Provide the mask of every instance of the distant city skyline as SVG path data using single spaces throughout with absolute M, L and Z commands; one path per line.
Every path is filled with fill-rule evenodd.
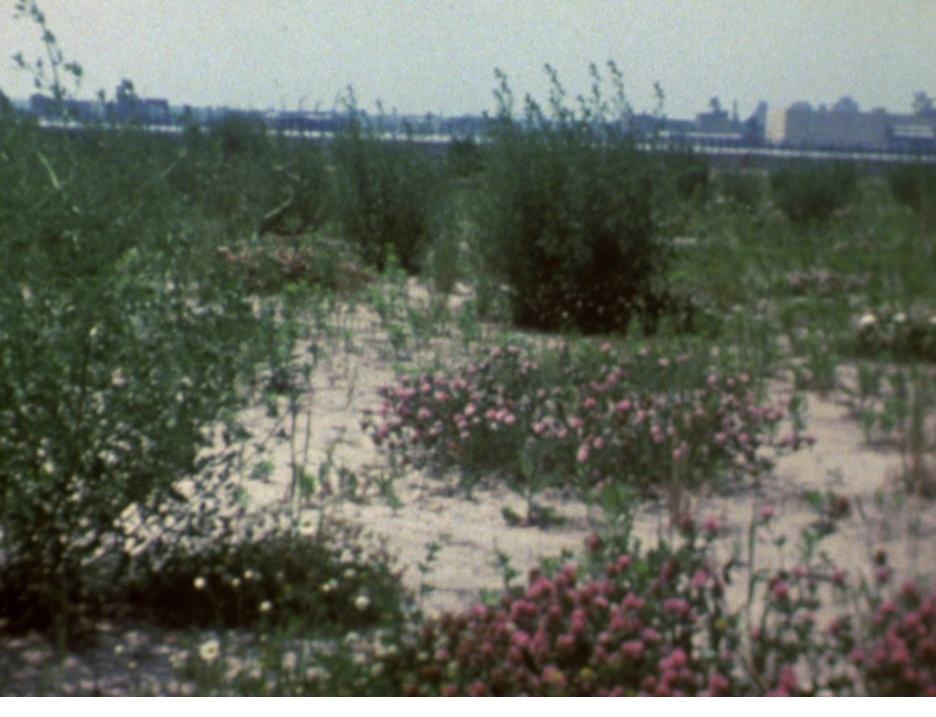
M 909 112 L 915 92 L 936 93 L 936 42 L 936 0 L 722 0 L 707 2 L 687 0 L 449 0 L 185 0 L 40 0 L 39 4 L 67 59 L 79 62 L 86 73 L 77 96 L 90 99 L 102 88 L 110 97 L 122 79 L 130 79 L 141 96 L 167 98 L 171 103 L 251 109 L 332 109 L 348 85 L 353 87 L 360 106 L 371 110 L 379 99 L 386 110 L 404 113 L 476 114 L 493 109 L 494 68 L 505 71 L 515 94 L 544 98 L 547 85 L 542 65 L 553 64 L 571 97 L 589 92 L 588 65 L 614 60 L 624 74 L 628 99 L 636 111 L 653 110 L 655 82 L 663 88 L 665 115 L 688 118 L 706 110 L 710 98 L 718 96 L 723 107 L 748 117 L 762 100 L 777 110 L 799 101 L 832 106 L 841 96 L 850 96 L 865 110 L 882 106 L 893 112 Z M 18 51 L 31 61 L 42 54 L 38 28 L 26 18 L 14 21 L 14 2 L 6 0 L 0 13 L 0 89 L 11 97 L 25 98 L 34 91 L 29 77 L 15 68 L 12 57 Z

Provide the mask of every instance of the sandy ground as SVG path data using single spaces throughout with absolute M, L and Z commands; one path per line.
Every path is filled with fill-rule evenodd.
M 930 582 L 936 575 L 936 502 L 910 498 L 901 487 L 901 458 L 896 448 L 869 445 L 839 390 L 828 395 L 807 394 L 807 430 L 817 438 L 814 447 L 777 457 L 775 470 L 761 485 L 722 496 L 693 496 L 693 513 L 702 518 L 716 516 L 730 535 L 741 542 L 754 515 L 767 504 L 776 508 L 775 534 L 787 534 L 790 543 L 783 553 L 761 550 L 757 564 L 792 567 L 797 559 L 796 547 L 801 531 L 817 518 L 802 498 L 805 491 L 833 491 L 850 499 L 851 515 L 821 547 L 837 565 L 855 575 L 868 572 L 874 550 L 884 547 L 897 574 Z M 470 499 L 452 489 L 456 479 L 440 480 L 415 470 L 398 478 L 392 485 L 401 505 L 393 506 L 372 491 L 366 503 L 347 502 L 328 508 L 382 535 L 407 569 L 404 577 L 414 589 L 425 580 L 436 588 L 423 604 L 427 612 L 464 608 L 476 601 L 480 590 L 503 586 L 502 573 L 496 566 L 498 552 L 508 556 L 512 566 L 523 575 L 543 557 L 558 555 L 565 549 L 577 553 L 601 516 L 588 515 L 583 502 L 549 494 L 543 502 L 567 520 L 549 528 L 510 527 L 500 513 L 505 505 L 523 514 L 523 501 L 500 485 L 487 485 L 475 490 Z M 395 361 L 376 318 L 361 308 L 349 321 L 358 338 L 353 351 L 334 351 L 315 375 L 309 401 L 312 439 L 306 460 L 313 467 L 328 458 L 362 477 L 387 474 L 387 461 L 360 427 L 363 414 L 380 408 L 379 387 L 396 382 Z M 281 445 L 275 474 L 269 484 L 250 486 L 258 502 L 282 500 L 289 482 L 289 449 Z M 635 529 L 644 544 L 669 530 L 669 514 L 664 505 L 653 505 L 642 508 Z M 415 567 L 425 559 L 430 542 L 440 547 L 427 579 Z M 417 365 L 446 349 L 446 342 L 423 349 L 424 356 L 411 357 Z M 854 382 L 854 371 L 846 366 L 839 370 L 842 386 Z M 774 398 L 790 393 L 789 383 L 776 382 Z
M 805 490 L 832 490 L 851 499 L 852 513 L 822 547 L 836 563 L 853 575 L 867 570 L 874 549 L 885 547 L 899 576 L 933 582 L 936 565 L 936 502 L 907 498 L 899 486 L 900 456 L 895 449 L 869 446 L 839 393 L 826 396 L 808 394 L 807 428 L 817 439 L 814 447 L 778 458 L 774 472 L 760 487 L 741 490 L 725 496 L 693 496 L 694 513 L 702 518 L 714 516 L 722 522 L 731 542 L 742 542 L 751 519 L 764 506 L 771 505 L 778 511 L 775 532 L 786 534 L 790 541 L 784 553 L 761 550 L 759 564 L 793 566 L 797 562 L 796 545 L 800 531 L 816 517 L 801 498 Z M 416 471 L 398 477 L 392 485 L 399 502 L 393 505 L 370 484 L 360 501 L 311 500 L 307 511 L 327 510 L 365 525 L 370 532 L 383 536 L 405 570 L 404 578 L 414 590 L 425 582 L 435 587 L 422 604 L 428 613 L 467 607 L 477 601 L 479 591 L 504 585 L 495 557 L 502 552 L 522 575 L 543 557 L 557 555 L 565 549 L 578 553 L 594 525 L 583 504 L 554 494 L 543 500 L 567 520 L 548 529 L 508 526 L 500 513 L 506 504 L 523 513 L 523 501 L 499 486 L 481 486 L 470 499 L 451 489 L 455 480 L 441 481 Z M 362 308 L 341 318 L 342 333 L 351 344 L 335 339 L 305 395 L 301 421 L 311 421 L 310 443 L 299 451 L 299 459 L 315 473 L 324 460 L 353 471 L 366 485 L 368 477 L 387 475 L 387 462 L 360 426 L 366 411 L 380 409 L 379 387 L 395 382 L 399 354 L 394 354 L 377 317 Z M 120 694 L 145 685 L 144 679 L 169 679 L 168 657 L 182 638 L 139 625 L 105 627 L 97 647 L 51 670 L 52 647 L 36 636 L 0 640 L 0 673 L 33 675 L 21 687 L 7 687 L 7 693 L 35 690 L 44 678 L 46 691 Z M 245 483 L 257 505 L 268 505 L 286 499 L 295 452 L 284 442 L 270 444 L 266 457 L 274 463 L 268 481 Z M 643 542 L 652 541 L 669 527 L 665 506 L 647 506 L 640 511 L 636 531 Z M 277 429 L 261 410 L 246 414 L 247 422 L 259 437 Z M 451 351 L 444 342 L 424 346 L 409 359 L 417 363 L 440 351 Z M 440 548 L 428 576 L 416 567 L 426 560 L 430 543 Z M 136 667 L 131 673 L 118 667 L 130 662 Z M 842 381 L 849 381 L 849 370 L 842 368 Z M 298 435 L 305 435 L 305 426 L 300 422 Z M 788 390 L 778 382 L 777 394 Z

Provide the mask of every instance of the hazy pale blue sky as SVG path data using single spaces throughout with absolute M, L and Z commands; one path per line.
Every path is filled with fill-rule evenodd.
M 166 97 L 174 104 L 225 105 L 259 109 L 332 108 L 340 91 L 352 84 L 362 107 L 372 109 L 376 100 L 402 112 L 478 113 L 493 108 L 494 67 L 506 71 L 515 94 L 544 94 L 543 63 L 554 64 L 571 95 L 587 92 L 587 64 L 615 60 L 624 73 L 628 98 L 637 110 L 653 109 L 653 83 L 659 81 L 665 93 L 665 114 L 687 118 L 706 108 L 710 97 L 718 96 L 726 108 L 737 100 L 741 115 L 749 115 L 761 98 L 779 110 L 798 100 L 831 104 L 848 93 L 865 109 L 881 105 L 893 111 L 908 111 L 914 91 L 936 92 L 936 0 L 39 0 L 67 58 L 81 62 L 86 72 L 79 96 L 92 97 L 102 87 L 110 95 L 122 77 L 132 79 L 140 95 Z M 28 60 L 41 53 L 37 28 L 25 19 L 14 21 L 14 0 L 0 0 L 0 88 L 12 97 L 26 97 L 32 91 L 30 79 L 14 69 L 11 55 L 21 50 Z

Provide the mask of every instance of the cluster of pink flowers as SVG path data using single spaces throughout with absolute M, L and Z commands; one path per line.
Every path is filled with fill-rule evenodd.
M 393 676 L 403 694 L 459 696 L 626 696 L 698 696 L 917 695 L 936 695 L 936 592 L 926 596 L 914 583 L 906 583 L 894 598 L 887 597 L 888 581 L 875 581 L 873 590 L 865 592 L 872 612 L 865 615 L 844 612 L 823 625 L 818 617 L 826 600 L 843 598 L 849 587 L 845 574 L 831 566 L 806 564 L 754 577 L 751 611 L 727 609 L 725 587 L 732 577 L 732 563 L 716 564 L 711 547 L 724 531 L 717 518 L 698 521 L 687 516 L 680 522 L 677 542 L 643 550 L 625 538 L 589 536 L 582 561 L 530 572 L 526 585 L 507 590 L 498 601 L 425 621 L 380 672 Z M 768 525 L 773 511 L 765 511 L 754 527 Z M 878 567 L 886 566 L 886 557 L 877 557 Z
M 723 586 L 714 570 L 705 585 L 689 581 L 673 566 L 688 555 L 672 556 L 670 561 L 657 561 L 657 573 L 650 576 L 636 568 L 627 554 L 608 561 L 605 576 L 581 577 L 579 567 L 569 563 L 552 576 L 534 569 L 525 588 L 505 595 L 497 606 L 479 605 L 464 614 L 448 615 L 425 625 L 420 636 L 421 660 L 416 679 L 406 687 L 411 694 L 475 695 L 664 695 L 731 694 L 735 681 L 730 675 L 733 646 L 724 639 L 714 652 L 702 648 L 692 639 L 701 612 L 712 602 L 721 603 Z
M 734 479 L 760 474 L 770 463 L 761 449 L 767 442 L 778 448 L 796 448 L 812 439 L 797 431 L 773 441 L 777 427 L 789 414 L 786 406 L 760 403 L 748 375 L 724 376 L 706 370 L 696 358 L 686 355 L 671 359 L 645 350 L 633 355 L 619 355 L 609 344 L 573 359 L 568 348 L 530 358 L 531 350 L 514 344 L 490 349 L 484 358 L 453 375 L 437 373 L 403 378 L 400 385 L 382 389 L 384 402 L 379 419 L 369 426 L 374 440 L 402 462 L 443 469 L 457 468 L 465 472 L 499 471 L 513 478 L 522 474 L 518 456 L 524 455 L 538 471 L 567 482 L 574 477 L 589 487 L 620 479 L 650 492 L 676 475 L 688 486 L 724 476 Z
M 464 613 L 446 615 L 424 624 L 411 651 L 415 664 L 404 678 L 404 693 L 479 696 L 501 695 L 646 696 L 713 695 L 798 695 L 818 692 L 818 682 L 802 682 L 794 668 L 802 658 L 829 652 L 819 639 L 791 641 L 783 620 L 766 619 L 778 609 L 798 625 L 805 604 L 814 609 L 807 586 L 829 576 L 804 568 L 773 576 L 767 585 L 767 600 L 778 600 L 782 607 L 767 608 L 763 625 L 752 634 L 753 652 L 747 653 L 741 636 L 744 623 L 739 613 L 729 613 L 724 595 L 728 569 L 718 569 L 710 557 L 709 547 L 722 531 L 715 518 L 698 523 L 687 517 L 681 524 L 682 537 L 679 547 L 663 544 L 649 551 L 622 551 L 619 541 L 590 536 L 583 564 L 567 564 L 550 575 L 538 569 L 531 571 L 526 587 L 506 592 L 496 605 L 479 605 Z M 842 665 L 849 653 L 833 640 Z
M 854 648 L 851 659 L 864 675 L 869 691 L 874 695 L 893 696 L 924 695 L 936 697 L 936 592 L 925 595 L 915 583 L 907 582 L 902 586 L 897 600 L 883 600 L 878 603 L 872 618 L 873 640 L 865 646 Z
M 807 561 L 787 569 L 752 572 L 749 605 L 730 610 L 725 595 L 727 585 L 739 579 L 735 558 L 720 563 L 712 546 L 726 534 L 718 518 L 698 519 L 683 515 L 672 543 L 664 541 L 646 550 L 625 535 L 590 535 L 578 563 L 549 561 L 530 571 L 526 585 L 509 588 L 496 600 L 413 624 L 412 630 L 401 634 L 392 653 L 385 650 L 378 671 L 399 694 L 458 696 L 669 696 L 690 695 L 743 696 L 876 695 L 936 696 L 936 591 L 926 595 L 914 582 L 893 589 L 890 571 L 855 589 L 844 572 L 824 560 Z M 772 531 L 773 509 L 765 508 L 752 525 L 754 540 L 760 530 Z M 877 551 L 874 568 L 888 568 L 886 553 Z M 868 610 L 855 609 L 859 594 Z M 839 606 L 828 620 L 826 607 Z

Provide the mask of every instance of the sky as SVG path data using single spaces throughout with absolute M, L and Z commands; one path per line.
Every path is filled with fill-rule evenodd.
M 347 87 L 353 87 L 359 107 L 372 110 L 380 100 L 385 110 L 409 114 L 476 114 L 494 110 L 495 67 L 505 72 L 514 95 L 546 96 L 545 63 L 554 65 L 570 97 L 589 92 L 588 66 L 613 60 L 623 72 L 628 101 L 637 112 L 655 108 L 654 83 L 664 92 L 663 114 L 686 119 L 706 110 L 713 96 L 746 118 L 762 99 L 772 109 L 783 109 L 797 101 L 831 105 L 845 94 L 854 98 L 863 110 L 881 106 L 895 112 L 908 112 L 915 91 L 936 95 L 936 0 L 38 0 L 67 60 L 79 61 L 85 72 L 77 97 L 93 98 L 101 88 L 111 97 L 122 78 L 131 79 L 139 96 L 167 98 L 172 105 L 228 106 L 246 109 L 333 110 Z M 31 61 L 43 53 L 38 27 L 26 18 L 14 19 L 14 0 L 0 0 L 0 90 L 17 99 L 32 93 L 32 77 L 17 68 L 11 57 L 18 52 Z

